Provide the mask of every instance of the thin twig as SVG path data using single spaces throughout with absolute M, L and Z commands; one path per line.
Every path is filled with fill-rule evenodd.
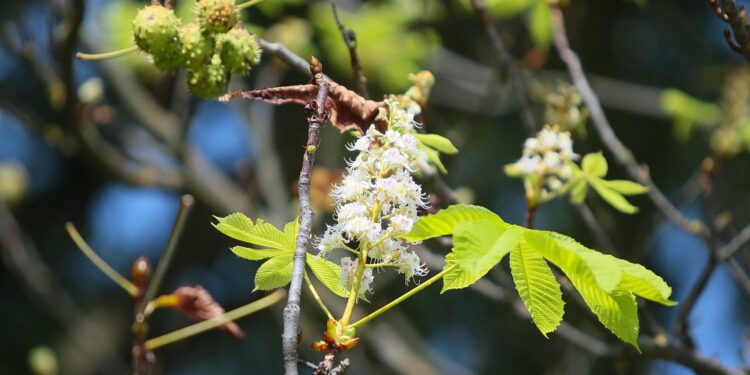
M 705 357 L 696 351 L 672 342 L 657 342 L 657 340 L 646 337 L 641 337 L 638 342 L 642 352 L 645 356 L 673 361 L 694 370 L 697 374 L 712 375 L 741 375 L 745 372 L 728 368 L 714 359 Z
M 471 0 L 472 6 L 486 34 L 491 42 L 496 62 L 496 66 L 500 77 L 508 75 L 521 113 L 524 125 L 531 134 L 535 133 L 539 127 L 532 108 L 526 88 L 525 79 L 522 72 L 508 51 L 488 11 L 484 0 Z
M 331 3 L 334 17 L 341 35 L 348 49 L 350 57 L 350 63 L 354 75 L 357 92 L 367 100 L 369 97 L 369 93 L 367 87 L 367 79 L 363 72 L 356 49 L 357 45 L 356 33 L 351 29 L 347 28 L 340 19 L 337 9 L 336 4 Z
M 648 172 L 638 164 L 630 150 L 618 139 L 612 128 L 596 95 L 590 85 L 583 70 L 580 60 L 574 51 L 570 48 L 566 33 L 563 14 L 560 8 L 553 7 L 552 14 L 555 45 L 561 58 L 565 63 L 573 81 L 589 111 L 594 126 L 598 132 L 603 143 L 619 163 L 623 165 L 632 178 L 649 188 L 648 195 L 655 205 L 665 216 L 688 232 L 706 238 L 710 235 L 708 229 L 702 222 L 686 218 L 680 212 L 655 185 Z
M 218 316 L 171 332 L 145 341 L 145 347 L 149 350 L 153 350 L 170 344 L 224 325 L 229 321 L 233 321 L 266 308 L 282 300 L 286 293 L 283 289 L 279 289 L 274 292 L 264 297 Z
M 156 296 L 174 256 L 177 245 L 182 234 L 189 214 L 194 205 L 194 198 L 190 195 L 183 195 L 180 201 L 180 207 L 165 250 L 158 263 L 157 267 L 145 292 L 143 300 L 144 302 L 143 307 Z
M 308 123 L 308 137 L 299 178 L 298 186 L 300 207 L 300 225 L 293 262 L 293 268 L 287 303 L 283 315 L 284 323 L 282 339 L 283 355 L 286 375 L 296 375 L 298 371 L 298 343 L 300 304 L 300 298 L 308 245 L 314 213 L 310 205 L 310 188 L 312 169 L 318 147 L 320 143 L 320 128 L 327 118 L 325 103 L 328 96 L 328 82 L 322 72 L 322 65 L 314 56 L 308 65 L 313 78 L 312 82 L 318 86 L 317 100 L 308 102 L 305 109 Z
M 726 260 L 732 256 L 736 252 L 742 248 L 750 239 L 750 225 L 748 225 L 741 231 L 725 245 L 721 247 L 718 251 L 718 255 L 720 260 L 722 261 Z

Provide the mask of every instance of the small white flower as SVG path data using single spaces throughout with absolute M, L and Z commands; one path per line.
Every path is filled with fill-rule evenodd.
M 396 215 L 390 218 L 389 226 L 393 232 L 397 234 L 401 234 L 408 233 L 411 229 L 414 223 L 413 219 L 407 216 L 403 215 Z

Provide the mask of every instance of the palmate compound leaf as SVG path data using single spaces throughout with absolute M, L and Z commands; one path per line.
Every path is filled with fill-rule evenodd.
M 427 239 L 446 235 L 454 233 L 454 228 L 458 222 L 470 222 L 484 220 L 496 222 L 502 225 L 507 225 L 500 217 L 491 211 L 483 207 L 472 205 L 460 204 L 453 205 L 436 213 L 420 218 L 414 225 L 409 233 L 402 238 L 411 241 L 422 241 Z
M 517 245 L 522 236 L 523 228 L 492 220 L 480 220 L 469 222 L 460 222 L 456 224 L 453 241 L 454 245 L 452 251 L 447 255 L 445 268 L 454 267 L 443 277 L 443 286 L 441 294 L 448 290 L 465 288 L 480 279 L 506 255 L 511 249 Z
M 258 269 L 255 276 L 255 287 L 254 291 L 261 290 L 271 290 L 286 286 L 291 281 L 291 277 L 293 266 L 293 254 L 288 254 L 274 257 L 263 263 Z
M 311 269 L 318 280 L 334 293 L 339 296 L 344 298 L 348 297 L 349 293 L 341 282 L 340 276 L 342 271 L 340 266 L 324 258 L 307 253 L 307 264 Z
M 223 218 L 216 217 L 218 223 L 214 225 L 218 230 L 230 237 L 235 239 L 255 245 L 259 247 L 283 250 L 294 250 L 296 243 L 296 235 L 295 224 L 287 224 L 288 229 L 285 227 L 284 233 L 271 224 L 259 219 L 254 223 L 250 218 L 240 213 L 235 213 Z
M 513 247 L 510 253 L 510 266 L 513 279 L 517 290 L 533 321 L 545 337 L 557 328 L 563 319 L 564 309 L 564 304 L 560 287 L 552 271 L 540 253 L 523 241 L 520 241 L 518 245 Z

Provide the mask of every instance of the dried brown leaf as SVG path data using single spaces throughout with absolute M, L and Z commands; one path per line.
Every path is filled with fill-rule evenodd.
M 172 295 L 177 298 L 177 303 L 174 308 L 189 317 L 196 320 L 207 320 L 222 316 L 224 315 L 225 311 L 213 298 L 208 291 L 201 286 L 183 286 L 174 291 Z M 218 328 L 227 332 L 236 338 L 240 339 L 244 338 L 245 334 L 239 326 L 234 322 L 229 320 Z

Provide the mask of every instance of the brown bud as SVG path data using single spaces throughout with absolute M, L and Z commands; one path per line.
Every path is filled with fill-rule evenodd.
M 143 293 L 147 287 L 150 281 L 152 273 L 152 268 L 148 259 L 142 256 L 137 259 L 133 264 L 131 271 L 131 280 L 134 285 L 138 287 L 141 293 Z

